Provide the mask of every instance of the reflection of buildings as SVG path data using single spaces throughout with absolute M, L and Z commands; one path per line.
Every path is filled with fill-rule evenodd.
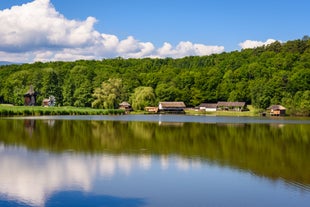
M 25 129 L 28 133 L 31 138 L 33 134 L 35 128 L 36 120 L 32 119 L 25 119 L 24 121 L 24 125 Z
M 42 121 L 47 124 L 49 127 L 53 127 L 55 124 L 55 120 L 51 119 L 46 120 Z
M 59 155 L 55 154 L 50 154 L 43 152 L 30 152 L 22 148 L 8 148 L 0 145 L 0 196 L 5 195 L 8 199 L 20 201 L 35 206 L 44 206 L 46 201 L 53 193 L 70 189 L 77 189 L 89 192 L 92 190 L 95 180 L 99 178 L 110 179 L 117 174 L 130 175 L 133 171 L 138 170 L 146 171 L 150 169 L 153 163 L 153 158 L 147 155 L 135 156 L 109 156 L 104 154 L 95 156 L 91 155 L 63 154 Z M 162 170 L 169 168 L 171 163 L 175 163 L 176 168 L 183 171 L 188 169 L 193 166 L 197 166 L 197 161 L 192 163 L 192 161 L 184 159 L 176 158 L 173 159 L 165 157 L 159 161 Z
M 182 127 L 184 124 L 184 122 L 163 122 L 159 121 L 159 125 L 162 126 L 167 126 Z

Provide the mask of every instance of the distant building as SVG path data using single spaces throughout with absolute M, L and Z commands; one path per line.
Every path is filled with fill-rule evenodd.
M 44 99 L 42 102 L 42 104 L 44 107 L 55 106 L 56 102 L 56 100 L 54 96 L 50 96 L 48 99 Z
M 268 113 L 272 116 L 285 116 L 286 114 L 286 108 L 280 105 L 273 105 L 269 107 L 266 109 L 271 111 Z
M 42 106 L 46 107 L 50 106 L 49 105 L 50 100 L 48 99 L 43 99 L 42 104 Z
M 33 89 L 33 87 L 31 84 L 30 88 L 27 93 L 24 94 L 24 105 L 27 106 L 35 106 L 36 102 L 37 91 L 36 93 Z
M 166 113 L 184 113 L 184 109 L 186 108 L 186 104 L 185 106 L 184 102 L 160 102 L 158 108 L 159 112 Z
M 153 113 L 157 113 L 158 111 L 158 107 L 146 107 L 143 109 L 147 112 Z
M 123 102 L 119 104 L 119 109 L 122 109 L 126 111 L 127 112 L 133 111 L 132 110 L 132 109 L 131 105 L 127 102 Z
M 246 103 L 244 102 L 218 102 L 217 104 L 217 108 L 218 110 L 235 111 L 241 111 L 246 109 Z
M 210 111 L 217 111 L 217 103 L 203 103 L 199 105 L 199 110 Z

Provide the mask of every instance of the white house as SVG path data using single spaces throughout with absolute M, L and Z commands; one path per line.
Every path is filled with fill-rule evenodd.
M 218 110 L 217 109 L 217 103 L 203 103 L 199 105 L 199 110 L 203 110 L 208 111 L 210 112 Z

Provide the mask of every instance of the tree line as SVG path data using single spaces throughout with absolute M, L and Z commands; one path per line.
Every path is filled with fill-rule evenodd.
M 159 101 L 184 101 L 187 106 L 196 106 L 201 103 L 223 101 L 243 101 L 254 106 L 255 108 L 264 109 L 273 104 L 280 104 L 286 107 L 291 114 L 298 115 L 310 115 L 310 39 L 306 37 L 284 43 L 277 42 L 257 48 L 199 57 L 193 56 L 177 59 L 168 58 L 160 59 L 145 58 L 141 59 L 126 59 L 120 58 L 97 60 L 80 60 L 73 62 L 36 62 L 32 64 L 8 65 L 0 67 L 0 103 L 8 103 L 16 105 L 23 105 L 23 96 L 28 90 L 31 84 L 38 93 L 37 105 L 41 105 L 43 99 L 53 95 L 60 106 L 68 106 L 103 108 L 117 108 L 122 101 L 127 101 L 133 105 L 134 109 L 142 109 L 146 106 L 157 105 Z

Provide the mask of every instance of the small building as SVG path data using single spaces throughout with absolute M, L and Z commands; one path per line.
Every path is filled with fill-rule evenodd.
M 199 110 L 209 111 L 209 112 L 213 111 L 217 111 L 217 103 L 203 103 L 199 105 Z
M 153 113 L 158 113 L 158 107 L 145 107 L 144 109 L 146 112 Z
M 27 93 L 24 94 L 24 105 L 27 106 L 35 106 L 36 102 L 37 91 L 36 93 L 33 89 L 33 87 L 31 84 L 29 91 L 28 89 Z
M 42 106 L 47 107 L 50 105 L 50 100 L 48 99 L 43 99 L 42 104 Z
M 217 108 L 218 110 L 235 111 L 242 111 L 246 109 L 246 103 L 244 102 L 218 102 L 217 104 Z
M 159 102 L 159 106 L 158 108 L 159 112 L 168 113 L 184 113 L 184 108 L 185 110 L 186 106 L 184 102 Z
M 126 111 L 127 112 L 132 111 L 132 109 L 131 105 L 127 102 L 123 102 L 119 104 L 119 109 L 122 109 Z
M 46 107 L 55 106 L 56 102 L 56 100 L 54 96 L 50 96 L 48 99 L 43 99 L 42 104 L 42 106 Z
M 272 116 L 285 116 L 286 114 L 286 108 L 280 105 L 272 105 L 266 109 L 271 111 L 268 113 Z

